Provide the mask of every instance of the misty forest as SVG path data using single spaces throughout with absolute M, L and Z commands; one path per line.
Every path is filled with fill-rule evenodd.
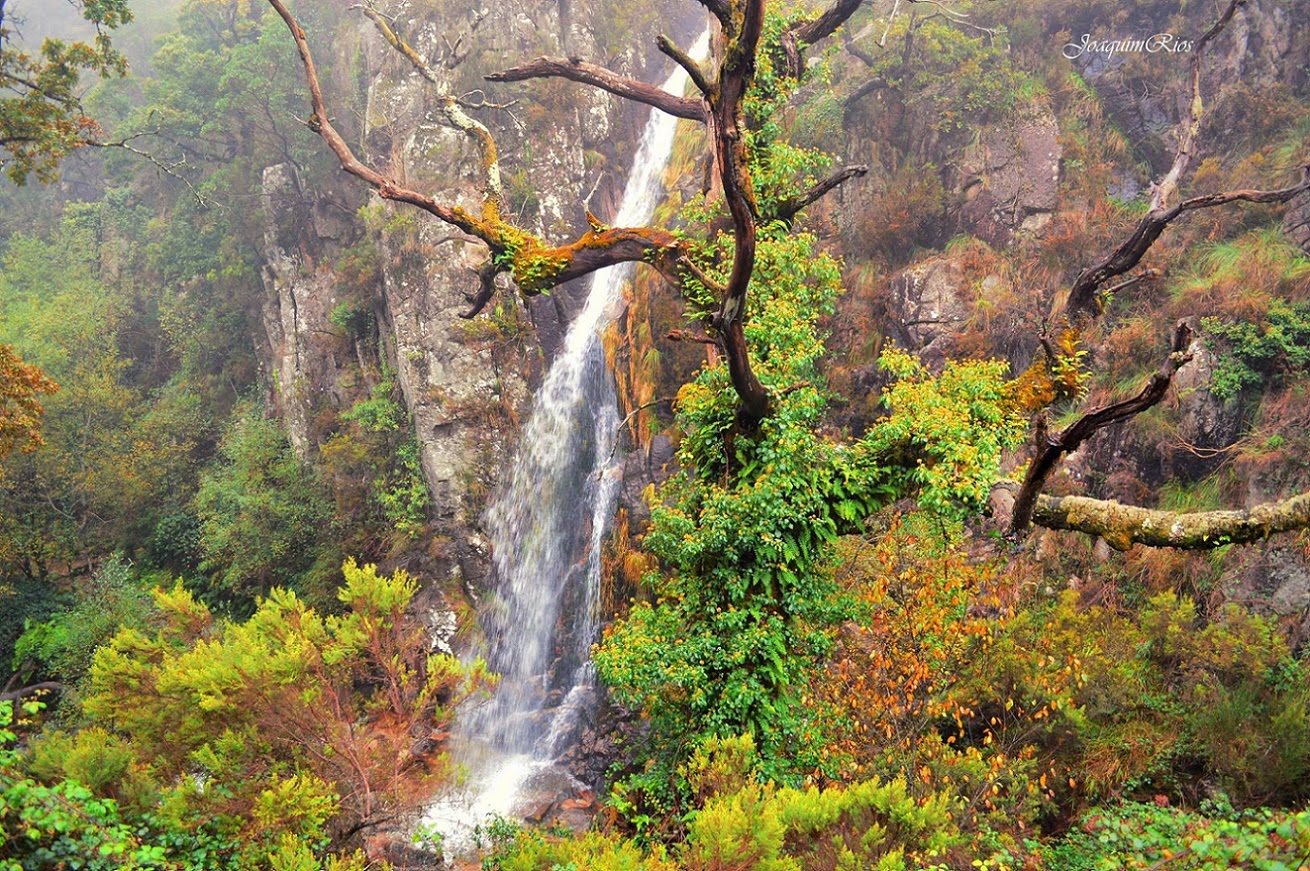
M 1310 0 L 0 0 L 0 871 L 71 869 L 646 871 L 1076 871 L 1310 868 Z

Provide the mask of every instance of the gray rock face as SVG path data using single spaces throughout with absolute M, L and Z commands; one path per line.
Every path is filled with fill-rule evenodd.
M 969 150 L 962 167 L 964 175 L 962 187 L 965 201 L 958 214 L 962 227 L 995 247 L 1007 245 L 1016 232 L 1038 232 L 1049 222 L 1057 204 L 1062 149 L 1057 119 L 1047 111 L 1023 118 L 1015 127 L 1006 126 L 990 130 L 977 145 Z
M 1282 616 L 1303 614 L 1310 606 L 1310 565 L 1302 554 L 1290 548 L 1270 548 L 1252 561 L 1235 581 L 1235 598 L 1261 603 L 1270 612 Z
M 1235 398 L 1225 402 L 1214 396 L 1210 389 L 1218 362 L 1217 355 L 1206 346 L 1205 340 L 1197 337 L 1187 349 L 1192 356 L 1192 361 L 1181 367 L 1174 377 L 1173 386 L 1178 400 L 1179 438 L 1192 447 L 1210 450 L 1226 448 L 1236 442 L 1242 431 L 1244 422 L 1240 401 Z
M 1157 172 L 1165 170 L 1174 155 L 1176 124 L 1188 114 L 1191 98 L 1185 69 L 1172 69 L 1165 65 L 1187 66 L 1189 54 L 1109 55 L 1088 52 L 1074 62 L 1075 69 L 1097 90 L 1113 120 L 1124 130 L 1132 144 Z M 1224 114 L 1224 99 L 1244 99 L 1239 90 L 1227 97 L 1222 91 L 1241 81 L 1257 92 L 1278 82 L 1305 82 L 1305 67 L 1310 61 L 1310 45 L 1305 30 L 1293 23 L 1294 6 L 1274 0 L 1251 0 L 1234 17 L 1220 37 L 1206 51 L 1202 82 L 1208 122 Z M 1170 17 L 1178 12 L 1178 4 L 1138 4 L 1123 33 L 1097 34 L 1105 38 L 1128 37 L 1144 38 L 1156 33 L 1169 32 L 1182 39 L 1185 34 L 1171 27 Z M 1194 33 L 1200 34 L 1213 21 L 1215 9 L 1208 7 L 1184 7 Z M 1218 152 L 1234 131 L 1207 128 L 1202 134 L 1202 153 Z
M 375 204 L 367 227 L 347 209 L 318 208 L 288 167 L 272 167 L 265 176 L 265 349 L 275 402 L 301 455 L 315 460 L 313 420 L 321 410 L 345 410 L 356 397 L 340 387 L 360 355 L 329 322 L 332 309 L 344 298 L 364 298 L 378 320 L 381 358 L 393 370 L 416 426 L 422 468 L 444 544 L 434 549 L 439 567 L 470 590 L 488 577 L 488 550 L 477 531 L 482 508 L 513 456 L 517 425 L 529 408 L 533 386 L 586 293 L 587 283 L 557 289 L 526 307 L 509 288 L 491 304 L 500 314 L 470 322 L 460 319 L 487 249 L 411 207 Z M 475 212 L 480 210 L 481 156 L 464 135 L 440 123 L 437 101 L 442 90 L 478 98 L 484 73 L 541 54 L 569 54 L 603 61 L 620 72 L 649 80 L 670 63 L 655 49 L 654 34 L 631 34 L 618 56 L 595 35 L 613 30 L 604 0 L 560 4 L 507 0 L 486 7 L 450 2 L 392 4 L 396 27 L 443 81 L 435 87 L 383 41 L 365 18 L 344 11 L 335 43 L 315 46 L 320 55 L 355 55 L 328 67 L 357 78 L 326 83 L 331 94 L 359 93 L 362 128 L 354 145 L 367 162 L 411 187 Z M 522 97 L 515 109 L 473 111 L 497 136 L 506 188 L 516 222 L 550 241 L 562 241 L 586 230 L 585 209 L 608 219 L 647 112 L 594 89 L 568 84 L 527 83 L 487 97 L 492 103 Z M 330 266 L 334 253 L 363 235 L 381 252 L 377 288 L 347 288 Z M 704 20 L 693 0 L 677 0 L 664 21 L 678 38 Z M 463 60 L 447 64 L 457 43 Z
M 348 345 L 343 345 L 330 321 L 330 313 L 341 300 L 333 272 L 316 267 L 301 240 L 308 227 L 316 243 L 321 238 L 312 230 L 315 211 L 302 193 L 293 168 L 285 164 L 267 168 L 263 175 L 262 194 L 265 219 L 264 264 L 261 274 L 266 293 L 262 314 L 265 341 L 262 354 L 271 376 L 270 404 L 285 422 L 291 443 L 303 457 L 312 455 L 311 420 L 316 408 L 325 403 L 341 403 L 336 375 L 339 367 L 347 362 Z
M 1282 227 L 1284 232 L 1290 240 L 1302 248 L 1306 253 L 1310 255 L 1310 191 L 1300 195 L 1291 202 L 1285 214 Z
M 919 352 L 926 363 L 940 362 L 945 356 L 947 344 L 970 314 L 969 302 L 963 294 L 964 275 L 961 266 L 950 258 L 943 256 L 923 261 L 904 270 L 891 279 L 890 315 L 904 345 Z
M 674 447 L 671 440 L 665 435 L 655 435 L 647 446 L 630 452 L 624 462 L 622 485 L 619 498 L 621 507 L 627 510 L 630 520 L 639 523 L 645 522 L 650 516 L 650 510 L 644 497 L 645 490 L 649 485 L 665 480 L 674 470 Z

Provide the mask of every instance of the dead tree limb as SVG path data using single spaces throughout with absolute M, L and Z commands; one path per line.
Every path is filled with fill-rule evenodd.
M 1070 313 L 1091 313 L 1095 312 L 1097 291 L 1105 281 L 1123 274 L 1137 266 L 1141 260 L 1171 223 L 1186 212 L 1212 208 L 1237 202 L 1247 202 L 1261 204 L 1277 204 L 1286 203 L 1301 193 L 1310 189 L 1310 167 L 1305 167 L 1301 182 L 1289 187 L 1273 190 L 1237 190 L 1190 198 L 1168 208 L 1151 211 L 1140 220 L 1131 235 L 1115 249 L 1081 274 L 1070 289 L 1065 306 Z
M 518 66 L 485 75 L 485 80 L 493 82 L 516 82 L 539 78 L 558 77 L 599 88 L 617 96 L 645 104 L 680 118 L 704 122 L 706 118 L 705 106 L 701 100 L 671 94 L 656 86 L 625 77 L 597 65 L 570 58 L 539 57 Z
M 1301 184 L 1277 190 L 1236 190 L 1218 194 L 1195 197 L 1170 205 L 1195 154 L 1204 113 L 1201 78 L 1205 49 L 1228 25 L 1239 8 L 1245 6 L 1248 0 L 1228 0 L 1226 7 L 1209 29 L 1198 39 L 1191 57 L 1190 82 L 1191 98 L 1188 116 L 1179 133 L 1178 144 L 1170 169 L 1153 187 L 1149 212 L 1142 217 L 1124 242 L 1078 276 L 1064 301 L 1063 309 L 1071 315 L 1096 313 L 1097 292 L 1103 283 L 1134 268 L 1174 220 L 1187 212 L 1216 207 L 1237 202 L 1266 203 L 1285 203 L 1310 187 L 1310 167 L 1306 167 Z M 1062 312 L 1058 307 L 1052 314 L 1058 317 Z
M 814 18 L 794 24 L 782 36 L 783 51 L 786 59 L 786 71 L 792 78 L 800 78 L 804 70 L 803 47 L 814 44 L 830 36 L 853 15 L 865 0 L 836 0 L 833 5 Z
M 1262 540 L 1276 533 L 1310 528 L 1310 492 L 1279 502 L 1262 504 L 1247 510 L 1182 513 L 1155 510 L 1084 497 L 1039 497 L 1032 518 L 1032 524 L 1050 529 L 1075 531 L 1104 538 L 1109 545 L 1124 552 L 1135 544 L 1186 549 L 1211 549 L 1228 544 L 1244 544 Z
M 706 122 L 724 202 L 731 218 L 734 246 L 729 278 L 722 286 L 719 305 L 708 328 L 722 347 L 732 385 L 740 400 L 739 417 L 748 427 L 768 416 L 772 407 L 770 395 L 753 370 L 744 331 L 747 297 L 754 269 L 760 214 L 749 169 L 748 124 L 744 107 L 745 96 L 755 77 L 764 28 L 765 0 L 700 0 L 721 23 L 717 76 L 711 77 L 665 39 L 659 48 L 686 68 L 704 95 L 704 100 L 681 98 L 575 59 L 541 58 L 488 77 L 492 81 L 514 81 L 547 76 L 561 77 L 591 85 L 651 105 L 677 116 Z M 830 36 L 861 5 L 855 0 L 839 0 L 821 15 L 792 29 L 798 58 L 801 46 Z M 862 168 L 853 167 L 843 170 L 792 200 L 784 208 L 788 219 L 845 180 L 862 173 Z M 720 289 L 685 260 L 679 264 L 709 288 Z M 768 58 L 768 62 L 778 64 L 777 75 L 787 75 L 785 58 Z M 803 58 L 797 69 L 803 72 Z
M 1012 536 L 1020 534 L 1030 526 L 1039 494 L 1049 478 L 1063 458 L 1080 447 L 1083 442 L 1096 432 L 1118 422 L 1135 416 L 1157 404 L 1165 395 L 1174 375 L 1191 357 L 1187 350 L 1192 340 L 1193 331 L 1186 321 L 1180 321 L 1176 326 L 1172 341 L 1170 354 L 1140 392 L 1131 398 L 1089 411 L 1057 435 L 1049 436 L 1040 418 L 1037 426 L 1038 452 L 1031 462 L 1024 480 L 1015 499 L 1009 532 Z
M 777 207 L 775 217 L 790 224 L 797 214 L 851 178 L 862 177 L 868 173 L 868 165 L 851 165 L 833 173 L 808 190 L 787 199 Z
M 441 114 L 449 126 L 464 133 L 480 149 L 483 174 L 483 195 L 485 201 L 494 203 L 498 211 L 503 211 L 505 205 L 497 145 L 493 135 L 487 127 L 464 112 L 457 99 L 449 93 L 449 85 L 440 79 L 430 67 L 412 47 L 400 37 L 381 14 L 372 5 L 358 6 L 373 23 L 386 42 L 406 58 L 425 80 L 437 88 Z
M 730 378 L 741 401 L 741 412 L 750 423 L 766 418 L 772 408 L 769 394 L 752 369 L 744 332 L 744 320 L 747 294 L 755 265 L 758 211 L 750 175 L 744 109 L 745 95 L 755 76 L 758 50 L 765 18 L 765 0 L 731 0 L 732 14 L 723 29 L 724 49 L 717 86 L 710 99 L 710 125 L 718 172 L 723 188 L 723 195 L 733 222 L 735 244 L 732 268 L 721 305 L 713 320 L 713 326 L 723 339 Z
M 17 701 L 41 693 L 62 693 L 64 689 L 63 684 L 51 681 L 47 681 L 20 688 L 15 690 L 7 690 L 0 693 L 0 702 L 9 701 Z
M 1246 5 L 1247 0 L 1229 0 L 1228 5 L 1208 31 L 1198 40 L 1191 57 L 1190 83 L 1191 97 L 1188 120 L 1179 132 L 1179 140 L 1173 163 L 1164 177 L 1155 185 L 1150 204 L 1151 212 L 1167 208 L 1194 156 L 1204 113 L 1204 104 L 1201 85 L 1202 62 L 1206 46 L 1224 30 L 1239 7 Z
M 690 80 L 700 93 L 707 96 L 711 93 L 712 85 L 707 79 L 701 65 L 686 52 L 674 44 L 670 38 L 665 35 L 660 35 L 657 39 L 657 46 L 661 52 L 676 62 L 688 75 Z

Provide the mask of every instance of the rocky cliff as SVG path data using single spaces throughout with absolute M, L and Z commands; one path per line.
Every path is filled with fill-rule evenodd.
M 508 287 L 478 320 L 461 319 L 486 248 L 407 208 L 372 202 L 347 179 L 310 183 L 285 164 L 265 172 L 265 355 L 275 402 L 299 451 L 312 461 L 341 414 L 392 372 L 412 419 L 431 502 L 432 535 L 403 558 L 425 562 L 427 580 L 459 579 L 473 592 L 484 582 L 490 564 L 479 518 L 487 499 L 503 478 L 533 389 L 587 286 L 581 281 L 525 303 Z M 621 73 L 653 81 L 666 75 L 668 63 L 654 48 L 658 31 L 682 38 L 701 24 L 694 2 L 683 0 L 655 13 L 635 12 L 612 0 L 567 0 L 545 4 L 514 0 L 480 9 L 459 2 L 391 3 L 383 10 L 454 95 L 460 94 L 497 138 L 509 201 L 520 224 L 551 240 L 584 230 L 587 208 L 605 220 L 611 215 L 647 113 L 595 89 L 564 83 L 487 86 L 481 76 L 543 53 L 596 59 Z M 436 111 L 439 90 L 382 40 L 369 21 L 342 1 L 333 32 L 308 34 L 332 80 L 328 96 L 363 157 L 376 168 L 445 202 L 474 207 L 479 201 L 480 158 L 462 133 L 442 124 Z

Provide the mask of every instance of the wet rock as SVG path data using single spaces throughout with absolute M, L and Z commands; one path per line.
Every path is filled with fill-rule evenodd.
M 444 609 L 430 609 L 424 616 L 424 621 L 428 628 L 430 641 L 430 652 L 455 655 L 451 643 L 458 629 L 458 621 L 456 611 Z
M 607 775 L 622 755 L 622 748 L 635 746 L 644 728 L 639 715 L 604 699 L 596 705 L 591 718 L 579 732 L 574 742 L 557 759 L 558 764 L 566 768 L 574 777 L 594 790 L 602 790 L 607 782 Z
M 645 447 L 630 452 L 624 460 L 622 484 L 619 499 L 619 506 L 626 510 L 631 521 L 642 525 L 649 519 L 650 513 L 645 497 L 646 487 L 664 481 L 674 470 L 674 448 L 672 442 L 666 435 L 655 435 Z
M 343 404 L 349 400 L 336 374 L 342 367 L 355 362 L 349 343 L 339 339 L 340 331 L 331 323 L 330 314 L 343 297 L 332 272 L 316 268 L 312 252 L 321 247 L 312 232 L 308 232 L 310 207 L 291 164 L 268 167 L 262 176 L 262 200 L 264 220 L 264 264 L 260 275 L 266 292 L 261 314 L 264 328 L 262 353 L 271 386 L 269 406 L 277 410 L 287 428 L 289 440 L 299 455 L 308 459 L 314 452 L 314 419 L 317 408 L 324 404 Z
M 532 775 L 522 788 L 523 798 L 518 812 L 523 820 L 533 823 L 547 825 L 575 820 L 580 826 L 569 825 L 576 831 L 586 830 L 594 816 L 596 805 L 594 792 L 561 766 L 551 765 Z
M 371 862 L 386 862 L 396 871 L 439 871 L 448 867 L 444 859 L 434 853 L 423 850 L 414 845 L 401 833 L 392 831 L 378 833 L 365 839 L 364 853 Z
M 1239 576 L 1236 590 L 1230 590 L 1230 598 L 1256 603 L 1273 614 L 1281 616 L 1302 615 L 1310 608 L 1310 564 L 1305 555 L 1291 548 L 1270 548 L 1256 556 Z
M 1204 454 L 1232 446 L 1241 434 L 1246 422 L 1241 402 L 1237 397 L 1224 401 L 1215 396 L 1210 390 L 1219 359 L 1199 335 L 1187 349 L 1193 358 L 1174 375 L 1173 388 L 1178 400 L 1178 440 L 1180 444 L 1171 461 L 1171 469 L 1192 478 L 1207 474 L 1213 464 L 1206 456 L 1198 456 L 1198 451 Z

